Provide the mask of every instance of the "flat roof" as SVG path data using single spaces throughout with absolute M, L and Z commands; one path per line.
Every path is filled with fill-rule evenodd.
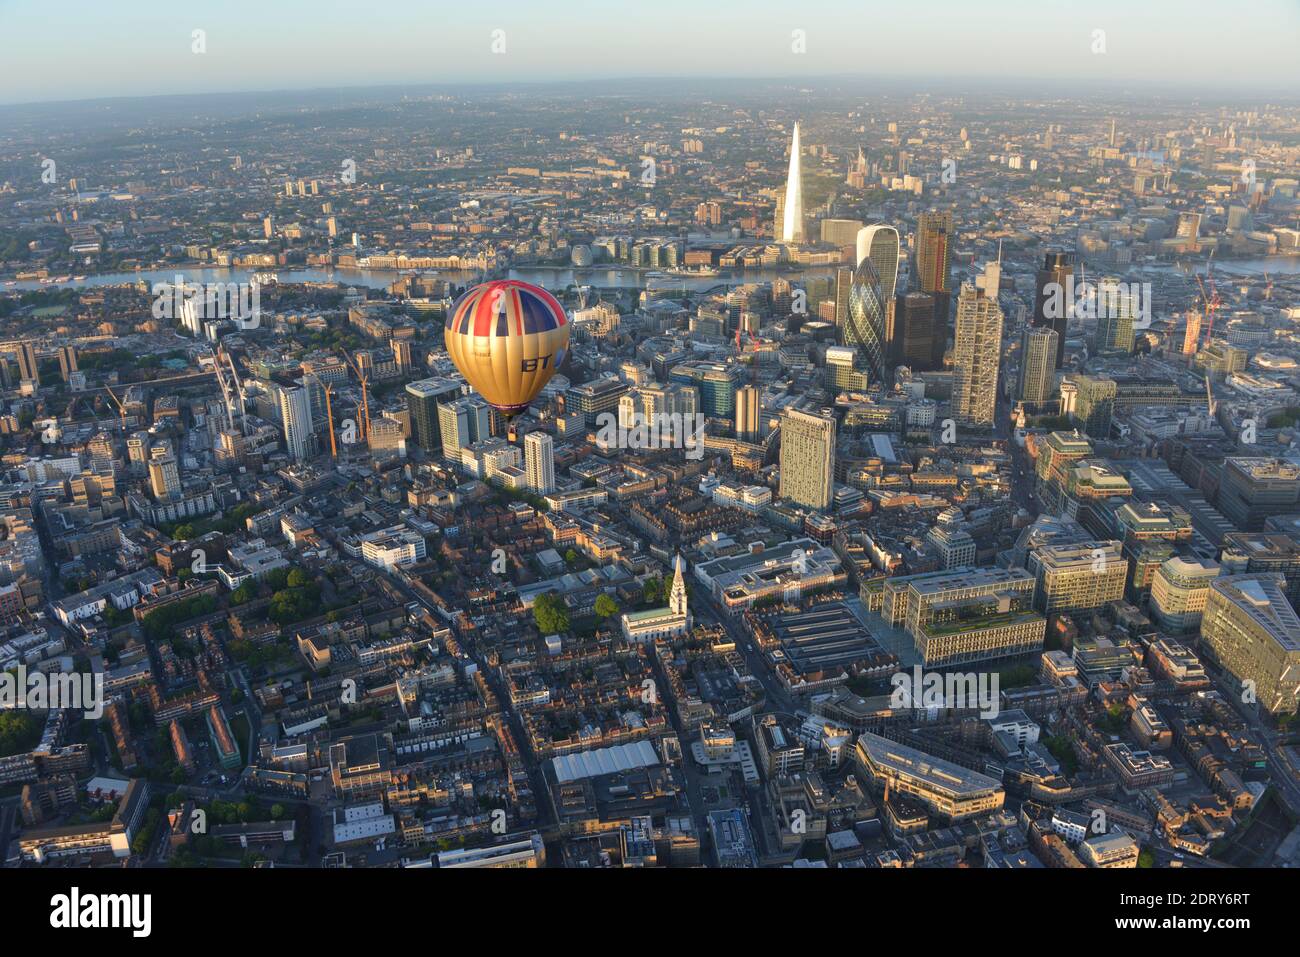
M 907 775 L 924 783 L 929 787 L 957 796 L 973 796 L 983 792 L 1001 790 L 1001 783 L 995 779 L 870 732 L 862 732 L 857 745 L 866 752 L 872 763 Z

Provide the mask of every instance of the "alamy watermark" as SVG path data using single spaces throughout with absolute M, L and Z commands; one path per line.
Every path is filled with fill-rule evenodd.
M 48 710 L 80 710 L 87 719 L 96 720 L 102 717 L 104 709 L 103 674 L 30 671 L 20 663 L 13 672 L 0 672 L 0 710 L 19 709 Z
M 897 710 L 948 708 L 978 710 L 981 718 L 994 718 L 999 714 L 1000 700 L 1000 675 L 996 672 L 951 672 L 944 674 L 936 672 L 925 673 L 920 665 L 915 665 L 910 672 L 898 672 L 891 676 L 890 708 Z
M 177 275 L 174 282 L 155 283 L 151 291 L 154 297 L 151 313 L 156 320 L 179 320 L 194 333 L 200 334 L 203 321 L 229 320 L 241 330 L 257 329 L 260 325 L 260 284 L 256 282 L 187 282 L 183 276 Z
M 1043 307 L 1045 318 L 1050 319 L 1132 317 L 1135 329 L 1148 328 L 1151 321 L 1152 288 L 1149 282 L 1122 282 L 1111 280 L 1095 282 L 1084 279 L 1077 282 L 1073 275 L 1068 275 L 1064 283 L 1050 282 L 1043 286 L 1044 303 Z
M 613 412 L 604 412 L 597 416 L 597 442 L 604 448 L 655 450 L 683 448 L 687 459 L 698 460 L 704 457 L 704 445 L 705 416 L 701 413 L 655 413 L 648 416 L 642 413 L 632 413 L 629 425 L 624 425 Z

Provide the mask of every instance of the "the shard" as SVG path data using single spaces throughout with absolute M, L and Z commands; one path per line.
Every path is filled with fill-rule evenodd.
M 800 243 L 805 241 L 801 184 L 799 124 L 795 123 L 790 154 L 789 170 L 784 205 L 784 211 L 781 241 L 785 243 Z

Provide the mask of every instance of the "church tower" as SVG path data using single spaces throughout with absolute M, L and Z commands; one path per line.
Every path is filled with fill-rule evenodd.
M 676 558 L 674 578 L 670 593 L 669 604 L 669 609 L 672 614 L 684 617 L 688 615 L 687 606 L 687 593 L 683 575 L 683 560 L 679 553 Z

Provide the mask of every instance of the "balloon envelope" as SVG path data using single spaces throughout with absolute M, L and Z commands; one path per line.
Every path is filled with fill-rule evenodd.
M 445 324 L 445 343 L 449 356 L 473 388 L 492 406 L 511 416 L 525 409 L 561 364 L 567 349 L 570 327 L 562 305 L 547 291 L 535 285 L 517 280 L 496 280 L 472 287 L 452 306 Z

